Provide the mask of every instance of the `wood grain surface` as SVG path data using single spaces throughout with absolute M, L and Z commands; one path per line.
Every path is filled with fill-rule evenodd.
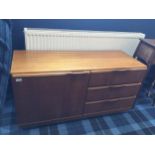
M 144 69 L 147 67 L 141 63 L 131 57 L 125 53 L 121 51 L 90 51 L 92 52 L 86 51 L 75 51 L 71 52 L 63 51 L 60 52 L 56 51 L 41 51 L 37 52 L 31 51 L 14 51 L 13 59 L 12 63 L 11 72 L 12 76 L 31 76 L 36 75 L 49 74 L 55 72 L 59 73 L 60 72 L 72 72 L 76 71 L 97 70 L 108 70 L 129 69 Z

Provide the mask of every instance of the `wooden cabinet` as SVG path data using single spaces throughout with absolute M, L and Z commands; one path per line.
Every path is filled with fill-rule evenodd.
M 141 84 L 146 72 L 146 67 L 142 64 L 121 51 L 83 52 L 55 52 L 53 51 L 49 52 L 43 51 L 45 52 L 15 51 L 14 53 L 11 71 L 12 77 L 12 82 L 15 102 L 17 117 L 17 122 L 22 126 L 29 126 L 74 119 L 79 118 L 104 114 L 115 112 L 125 111 L 132 107 L 132 105 L 140 88 Z

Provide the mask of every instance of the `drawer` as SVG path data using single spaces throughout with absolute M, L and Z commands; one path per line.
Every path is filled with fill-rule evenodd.
M 100 111 L 104 112 L 109 111 L 114 112 L 119 110 L 120 109 L 127 109 L 131 108 L 133 103 L 135 99 L 135 97 L 128 97 L 124 98 L 114 99 L 104 100 L 91 102 L 87 102 L 85 105 L 85 113 L 93 113 L 102 112 Z
M 96 87 L 92 87 L 88 88 L 87 101 L 96 101 L 100 100 L 109 99 L 119 98 L 123 97 L 136 96 L 136 95 L 138 92 L 141 84 L 139 83 L 135 83 L 137 84 L 132 84 L 116 85 L 112 86 Z
M 147 70 L 122 70 L 118 71 L 114 71 L 98 72 L 92 72 L 90 76 L 89 85 L 90 87 L 97 86 L 111 85 L 126 84 L 133 83 L 137 83 L 142 81 L 145 75 L 146 71 Z

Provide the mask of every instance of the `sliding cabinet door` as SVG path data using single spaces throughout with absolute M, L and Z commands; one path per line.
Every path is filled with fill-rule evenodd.
M 15 102 L 16 106 L 17 118 L 18 123 L 22 125 L 27 125 L 36 124 L 47 121 L 60 119 L 65 117 L 69 117 L 75 115 L 80 115 L 83 113 L 83 109 L 86 92 L 88 82 L 88 78 L 89 74 L 87 72 L 83 72 L 81 73 L 65 73 L 53 74 L 46 76 L 38 76 L 24 77 L 20 77 L 12 78 L 12 80 Z

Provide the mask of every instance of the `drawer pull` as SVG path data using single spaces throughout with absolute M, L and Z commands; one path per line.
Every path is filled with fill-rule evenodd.
M 119 87 L 117 88 L 121 87 L 134 86 L 141 85 L 141 83 L 133 83 L 131 84 L 125 84 L 117 85 L 103 86 L 93 87 L 89 87 L 88 90 L 94 90 L 103 89 L 110 88 L 108 89 L 112 88 L 116 88 Z
M 108 102 L 112 101 L 110 102 L 114 101 L 118 101 L 128 99 L 132 99 L 136 98 L 136 96 L 132 96 L 130 97 L 118 98 L 112 99 L 108 99 L 96 101 L 91 101 L 84 103 L 87 104 L 96 104 L 101 103 Z

